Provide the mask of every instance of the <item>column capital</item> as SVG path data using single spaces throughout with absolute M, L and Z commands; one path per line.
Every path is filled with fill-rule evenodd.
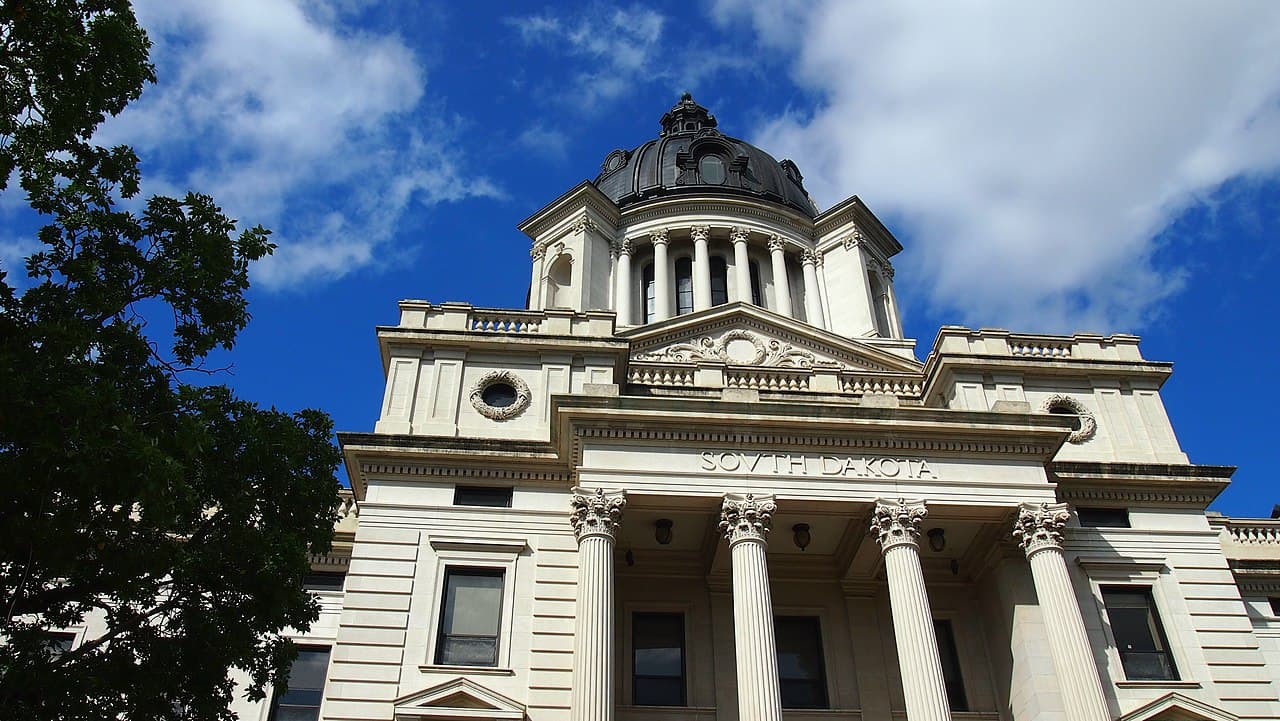
M 741 242 L 742 243 L 747 243 L 749 238 L 749 233 L 748 229 L 741 227 L 733 227 L 730 231 L 730 240 L 735 243 Z
M 631 255 L 632 251 L 632 243 L 630 239 L 623 239 L 612 243 L 611 244 L 611 250 L 614 254 L 621 255 Z
M 771 529 L 772 516 L 776 511 L 776 505 L 773 494 L 764 495 L 729 493 L 724 495 L 719 525 L 719 529 L 731 546 L 741 541 L 752 540 L 763 542 Z
M 690 231 L 691 235 L 691 239 L 695 242 L 709 240 L 710 234 L 710 225 L 696 225 L 691 227 Z
M 812 250 L 807 249 L 802 251 L 801 258 L 802 265 L 811 264 L 816 266 L 818 263 L 818 255 Z
M 785 242 L 780 235 L 773 234 L 769 236 L 768 243 L 768 249 L 772 252 L 778 251 L 781 252 L 785 252 Z
M 586 230 L 597 230 L 597 226 L 585 213 L 578 218 L 577 219 L 573 227 L 573 232 L 577 232 L 580 233 Z
M 1012 530 L 1012 534 L 1028 557 L 1039 551 L 1051 548 L 1062 550 L 1064 538 L 1063 530 L 1070 517 L 1069 505 L 1065 503 L 1036 503 L 1028 502 L 1020 505 L 1017 519 Z
M 901 498 L 894 500 L 883 499 L 877 499 L 871 522 L 870 531 L 875 537 L 883 552 L 895 546 L 906 544 L 917 546 L 922 521 L 928 515 L 925 500 L 908 500 Z
M 613 540 L 616 535 L 626 503 L 625 491 L 606 492 L 603 488 L 597 488 L 594 492 L 576 486 L 572 490 L 571 505 L 573 510 L 570 519 L 578 542 L 589 536 L 603 536 Z
M 864 242 L 864 237 L 860 230 L 855 227 L 851 233 L 845 236 L 842 240 L 844 247 L 849 250 L 861 247 Z
M 534 260 L 540 260 L 544 258 L 547 248 L 546 244 L 539 244 L 532 247 L 530 251 L 531 258 Z
M 668 230 L 666 228 L 655 230 L 650 233 L 650 240 L 653 245 L 666 245 L 668 242 Z
M 892 280 L 895 274 L 895 270 L 892 264 L 886 261 L 883 265 L 881 269 L 882 273 L 887 279 Z

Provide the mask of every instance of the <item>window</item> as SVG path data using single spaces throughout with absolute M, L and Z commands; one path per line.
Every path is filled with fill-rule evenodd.
M 644 322 L 649 323 L 653 321 L 656 312 L 655 305 L 656 292 L 655 289 L 654 268 L 653 264 L 647 264 L 642 271 L 642 285 L 644 293 Z
M 661 706 L 686 706 L 684 616 L 678 613 L 635 613 L 632 618 L 633 656 L 633 704 L 638 705 Z
M 314 721 L 319 718 L 319 711 L 323 694 L 330 652 L 329 648 L 301 647 L 290 670 L 287 690 L 283 693 L 277 693 L 272 702 L 268 721 Z
M 1121 508 L 1095 508 L 1077 507 L 1076 511 L 1081 526 L 1086 527 L 1117 528 L 1131 528 L 1127 509 Z
M 345 573 L 339 572 L 313 572 L 305 575 L 303 579 L 303 585 L 304 589 L 312 591 L 342 591 L 344 587 Z
M 820 621 L 818 617 L 775 616 L 775 625 L 779 673 L 781 688 L 781 704 L 783 708 L 796 709 L 817 709 L 828 708 L 828 702 L 821 637 Z
M 572 303 L 570 288 L 572 281 L 572 258 L 567 255 L 562 255 L 553 262 L 547 277 L 548 283 L 547 308 L 570 307 Z
M 723 184 L 726 179 L 726 172 L 724 160 L 716 155 L 705 155 L 699 160 L 698 165 L 700 175 L 703 183 L 712 184 Z
M 721 256 L 713 256 L 710 261 L 710 279 L 711 301 L 713 306 L 728 303 L 727 284 L 727 265 L 725 259 Z
M 950 710 L 962 712 L 969 711 L 966 698 L 953 626 L 950 620 L 942 620 L 934 619 L 934 627 Z
M 1170 653 L 1168 643 L 1158 616 L 1150 589 L 1145 587 L 1123 586 L 1111 586 L 1100 589 L 1112 632 L 1126 677 L 1131 680 L 1177 680 L 1178 676 Z
M 887 292 L 881 282 L 878 271 L 868 270 L 868 279 L 872 300 L 872 306 L 876 330 L 880 337 L 890 337 L 891 333 L 886 306 L 888 302 Z
M 1280 617 L 1280 597 L 1271 597 L 1268 599 L 1272 615 L 1275 616 Z
M 496 666 L 501 613 L 504 573 L 501 569 L 452 567 L 446 570 L 443 604 L 436 653 L 437 664 L 464 666 Z
M 759 263 L 753 260 L 749 262 L 749 270 L 751 289 L 752 304 L 760 307 L 764 307 L 762 285 L 760 274 Z
M 74 633 L 62 632 L 50 632 L 45 634 L 46 641 L 46 645 L 49 650 L 52 657 L 57 658 L 69 652 L 74 648 L 76 636 Z
M 675 264 L 676 286 L 676 298 L 677 302 L 676 315 L 691 313 L 693 309 L 693 294 L 692 261 L 688 256 L 676 260 Z
M 459 506 L 470 506 L 508 508 L 512 506 L 513 489 L 509 487 L 456 486 L 453 504 Z

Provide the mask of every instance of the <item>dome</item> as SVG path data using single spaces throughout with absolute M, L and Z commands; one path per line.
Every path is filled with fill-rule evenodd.
M 677 104 L 660 119 L 662 130 L 658 137 L 632 150 L 615 150 L 608 155 L 594 184 L 622 209 L 657 198 L 688 194 L 719 194 L 763 199 L 786 206 L 812 218 L 819 212 L 803 186 L 803 178 L 796 164 L 789 160 L 778 161 L 760 148 L 720 133 L 715 117 L 685 93 Z

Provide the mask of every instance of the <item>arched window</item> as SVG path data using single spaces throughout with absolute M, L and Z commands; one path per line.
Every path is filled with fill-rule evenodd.
M 548 290 L 546 307 L 551 308 L 564 308 L 571 307 L 570 287 L 572 279 L 572 258 L 568 255 L 561 255 L 556 259 L 548 273 Z
M 654 265 L 651 263 L 644 266 L 642 270 L 642 287 L 644 295 L 644 322 L 649 323 L 653 321 L 656 312 L 655 303 L 655 288 Z
M 888 299 L 887 294 L 876 270 L 868 270 L 868 276 L 872 299 L 872 305 L 877 332 L 882 337 L 892 337 L 886 306 Z
M 760 307 L 764 307 L 762 285 L 758 261 L 752 260 L 749 263 L 749 267 L 752 303 Z
M 676 315 L 691 313 L 693 309 L 693 292 L 692 259 L 688 257 L 683 257 L 676 260 L 675 264 L 676 286 Z
M 725 259 L 721 256 L 713 256 L 710 261 L 710 280 L 711 302 L 713 306 L 728 303 L 727 284 L 727 265 Z

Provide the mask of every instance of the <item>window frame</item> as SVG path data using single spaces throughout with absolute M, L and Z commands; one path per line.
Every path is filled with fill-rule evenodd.
M 641 305 L 643 309 L 644 324 L 653 323 L 656 315 L 656 285 L 655 264 L 652 260 L 641 266 L 641 281 L 640 285 Z
M 498 578 L 500 591 L 505 595 L 505 569 L 483 566 L 450 565 L 446 567 L 444 583 L 440 599 L 440 611 L 437 615 L 437 632 L 432 656 L 437 665 L 461 666 L 483 668 L 496 668 L 500 659 L 499 652 L 503 619 L 503 598 L 498 599 L 498 617 L 495 621 L 495 632 L 493 638 L 494 649 L 492 663 L 476 664 L 447 663 L 442 660 L 449 637 L 445 632 L 444 626 L 445 618 L 445 604 L 447 600 L 450 580 L 462 577 L 485 578 Z
M 1132 521 L 1128 507 L 1084 506 L 1076 506 L 1074 509 L 1077 521 L 1082 528 L 1114 529 L 1119 528 L 1132 528 Z M 1111 522 L 1118 519 L 1118 513 L 1123 515 L 1123 525 Z M 1086 515 L 1092 515 L 1091 523 L 1085 523 Z M 1111 518 L 1104 518 L 1109 514 L 1117 514 Z M 1092 514 L 1101 514 L 1102 518 Z
M 320 690 L 320 704 L 316 706 L 316 718 L 320 719 L 320 711 L 329 679 L 328 670 L 333 661 L 333 645 L 300 642 L 296 644 L 300 654 L 305 651 L 324 651 L 326 655 L 325 669 Z M 272 689 L 267 703 L 265 716 L 263 718 L 267 721 L 275 721 L 277 717 L 278 703 L 282 696 Z
M 1098 587 L 1103 601 L 1103 609 L 1111 642 L 1109 648 L 1115 651 L 1119 659 L 1121 669 L 1127 681 L 1152 682 L 1160 683 L 1167 682 L 1176 683 L 1182 681 L 1182 675 L 1173 653 L 1171 644 L 1165 621 L 1156 602 L 1153 587 L 1139 584 L 1108 584 Z M 1125 652 L 1120 649 L 1115 633 L 1111 610 L 1115 606 L 1107 603 L 1107 592 L 1141 595 L 1146 599 L 1147 623 L 1155 628 L 1153 641 L 1164 646 L 1164 650 L 1149 652 L 1163 654 L 1171 673 L 1170 677 L 1149 677 L 1135 678 L 1130 676 L 1129 670 L 1125 665 Z
M 689 629 L 688 614 L 678 610 L 633 610 L 628 615 L 629 675 L 630 682 L 629 695 L 631 705 L 658 708 L 689 708 L 689 645 L 688 633 Z M 638 676 L 635 664 L 636 644 L 635 627 L 638 616 L 667 616 L 679 618 L 681 637 L 680 702 L 676 704 L 640 704 L 636 698 L 636 680 Z
M 710 284 L 711 306 L 715 306 L 729 303 L 728 284 L 728 261 L 724 256 L 717 254 L 712 254 L 709 261 L 710 273 Z
M 815 711 L 828 711 L 834 708 L 832 704 L 833 697 L 831 685 L 831 675 L 828 670 L 832 668 L 831 644 L 827 643 L 827 630 L 831 627 L 825 614 L 822 609 L 775 607 L 772 615 L 775 629 L 775 647 L 777 632 L 777 621 L 778 617 L 809 619 L 816 624 L 821 664 L 821 677 L 819 681 L 825 704 L 821 706 L 781 706 L 786 711 L 810 712 Z M 782 675 L 779 663 L 780 704 L 782 704 Z
M 972 706 L 968 684 L 968 679 L 971 675 L 965 670 L 964 655 L 960 651 L 961 642 L 955 616 L 951 614 L 935 614 L 932 619 L 935 631 L 935 639 L 944 673 L 944 685 L 948 691 L 948 703 L 950 711 L 954 713 L 963 713 L 972 711 Z M 959 675 L 957 680 L 963 708 L 957 708 L 953 706 L 950 690 L 951 683 L 945 678 L 945 663 L 942 645 L 937 635 L 938 624 L 945 624 L 950 630 L 955 666 Z
M 694 270 L 694 264 L 692 256 L 682 255 L 675 258 L 672 264 L 672 268 L 674 277 L 675 305 L 674 311 L 676 316 L 692 313 L 695 307 Z M 682 280 L 687 282 L 687 291 L 681 287 Z M 687 304 L 681 302 L 687 299 Z
M 512 508 L 513 504 L 514 488 L 510 486 L 490 486 L 466 484 L 456 484 L 454 488 L 453 506 L 465 508 Z M 478 504 L 474 503 L 464 503 L 460 501 L 460 496 L 464 493 L 474 493 L 477 492 L 483 493 L 497 492 L 494 496 L 502 495 L 505 502 L 500 505 L 485 503 Z
M 446 537 L 432 537 L 428 542 L 435 557 L 433 592 L 430 598 L 431 607 L 424 654 L 419 670 L 427 671 L 441 669 L 463 671 L 469 673 L 510 675 L 514 610 L 520 558 L 526 555 L 527 547 L 524 541 L 505 539 L 466 539 Z M 495 666 L 456 666 L 437 662 L 443 616 L 445 584 L 448 571 L 453 568 L 484 569 L 503 571 L 502 595 Z M 421 568 L 430 564 L 419 564 Z
M 759 261 L 754 258 L 748 258 L 748 273 L 750 286 L 751 302 L 755 306 L 768 309 L 766 301 L 765 286 Z
M 616 667 L 621 670 L 621 688 L 617 689 L 619 705 L 648 709 L 686 709 L 696 707 L 692 671 L 698 668 L 697 644 L 694 640 L 695 627 L 693 623 L 695 609 L 692 604 L 675 602 L 642 602 L 627 601 L 622 604 L 622 642 L 616 645 L 615 655 Z M 685 706 L 634 706 L 634 649 L 633 645 L 634 633 L 633 620 L 636 613 L 680 614 L 684 620 L 684 658 Z

